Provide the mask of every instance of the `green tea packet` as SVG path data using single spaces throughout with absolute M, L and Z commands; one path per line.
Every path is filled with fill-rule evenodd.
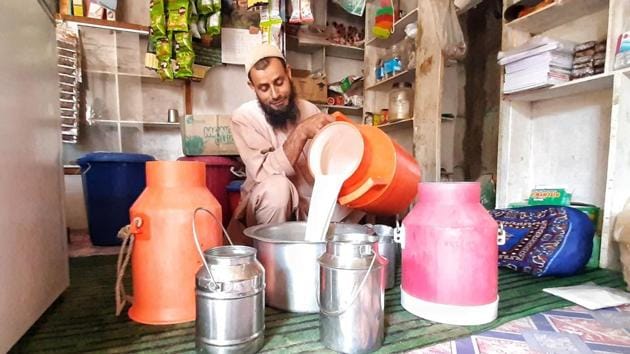
M 188 24 L 189 0 L 168 0 L 168 10 L 167 31 L 188 31 Z
M 163 0 L 150 0 L 150 20 L 151 24 L 150 27 L 151 35 L 158 37 L 165 36 L 166 34 L 166 21 L 164 8 L 164 4 Z

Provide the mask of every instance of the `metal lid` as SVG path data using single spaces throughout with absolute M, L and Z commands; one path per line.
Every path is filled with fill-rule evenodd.
M 236 265 L 249 263 L 256 257 L 256 249 L 251 247 L 245 246 L 234 245 L 232 246 L 221 246 L 212 248 L 204 252 L 204 256 L 209 265 Z

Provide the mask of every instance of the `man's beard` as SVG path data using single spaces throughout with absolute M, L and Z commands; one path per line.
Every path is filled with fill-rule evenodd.
M 258 97 L 258 102 L 265 115 L 267 122 L 275 129 L 281 129 L 285 128 L 289 122 L 294 123 L 296 122 L 299 115 L 299 109 L 296 102 L 296 92 L 292 82 L 291 85 L 291 91 L 289 96 L 287 105 L 280 109 L 275 109 L 271 106 L 264 104 Z

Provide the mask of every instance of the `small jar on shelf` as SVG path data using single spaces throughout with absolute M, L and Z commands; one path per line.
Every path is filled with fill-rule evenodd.
M 389 120 L 394 121 L 411 118 L 413 116 L 414 96 L 414 91 L 410 82 L 405 82 L 403 83 L 395 83 L 392 90 L 389 95 Z

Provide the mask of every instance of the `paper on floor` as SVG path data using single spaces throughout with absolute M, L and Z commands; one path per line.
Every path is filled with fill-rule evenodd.
M 630 293 L 623 291 L 623 290 L 600 286 L 592 282 L 579 285 L 553 288 L 545 288 L 543 291 L 575 303 L 590 310 L 594 310 L 622 305 L 630 303 Z

